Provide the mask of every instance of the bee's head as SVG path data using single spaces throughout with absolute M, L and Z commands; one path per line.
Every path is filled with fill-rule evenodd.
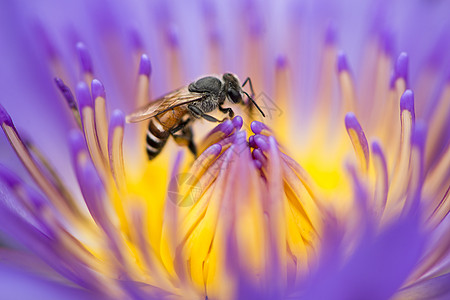
M 229 99 L 234 103 L 238 103 L 242 102 L 242 92 L 241 94 L 242 89 L 241 88 L 238 80 L 235 75 L 234 75 L 230 73 L 226 73 L 223 75 L 223 79 L 225 87 L 225 91 Z

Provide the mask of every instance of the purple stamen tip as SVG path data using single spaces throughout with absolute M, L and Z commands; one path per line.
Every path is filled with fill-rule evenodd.
M 113 111 L 110 122 L 110 128 L 123 127 L 124 127 L 125 123 L 125 116 L 123 112 L 121 110 L 117 109 Z
M 92 108 L 92 100 L 89 89 L 88 85 L 84 82 L 79 82 L 76 88 L 76 96 L 79 106 L 81 112 L 85 106 L 91 106 Z
M 222 37 L 222 36 L 219 30 L 217 29 L 211 29 L 209 33 L 209 37 L 212 43 L 217 44 L 221 41 Z
M 269 129 L 264 123 L 257 121 L 253 121 L 251 124 L 251 129 L 255 134 L 259 134 L 264 130 L 269 130 Z
M 147 55 L 146 54 L 142 54 L 139 67 L 139 74 L 141 75 L 145 75 L 148 77 L 150 77 L 152 69 L 151 67 L 151 63 Z
M 93 79 L 91 85 L 92 97 L 93 99 L 97 99 L 99 97 L 106 98 L 105 88 L 104 87 L 102 83 L 97 79 Z
M 254 136 L 253 135 L 249 137 L 248 142 L 250 147 L 252 148 L 256 148 L 256 144 L 254 140 Z
M 396 78 L 403 78 L 407 83 L 408 75 L 408 65 L 409 59 L 407 53 L 403 52 L 402 52 L 397 59 L 395 66 L 395 70 Z
M 383 51 L 388 55 L 391 55 L 394 51 L 394 40 L 393 36 L 391 32 L 386 31 L 382 33 L 381 34 L 381 43 Z
M 226 135 L 228 135 L 232 132 L 234 128 L 233 124 L 231 120 L 226 120 L 218 125 L 213 129 L 209 132 L 209 136 L 210 135 L 219 131 Z
M 70 148 L 72 151 L 72 155 L 75 156 L 81 151 L 85 149 L 85 142 L 84 135 L 78 130 L 72 130 L 69 134 L 69 142 Z
M 355 115 L 351 112 L 350 112 L 346 114 L 345 119 L 345 125 L 347 129 L 353 129 L 357 131 L 363 130 L 362 129 Z
M 40 41 L 43 45 L 47 54 L 48 54 L 49 58 L 53 58 L 56 57 L 57 53 L 55 46 L 50 39 L 47 31 L 44 27 L 42 23 L 43 22 L 38 21 L 33 25 L 36 29 L 35 33 L 40 39 Z
M 243 120 L 241 116 L 238 116 L 234 117 L 232 121 L 233 127 L 237 130 L 238 130 L 242 127 L 243 123 Z
M 423 121 L 419 121 L 415 124 L 413 132 L 411 136 L 411 142 L 413 145 L 417 145 L 421 150 L 423 150 L 425 146 L 427 129 L 426 125 Z
M 168 42 L 170 46 L 174 48 L 178 46 L 179 44 L 179 35 L 178 30 L 176 26 L 172 24 L 168 30 L 167 35 Z
M 12 120 L 10 116 L 1 104 L 0 105 L 0 124 L 5 124 L 11 127 L 13 127 L 13 125 Z
M 330 23 L 327 28 L 325 34 L 325 44 L 330 45 L 335 44 L 337 39 L 337 36 L 336 29 L 334 24 Z
M 408 110 L 411 114 L 414 121 L 415 116 L 414 105 L 414 95 L 413 91 L 408 89 L 403 94 L 400 99 L 400 107 L 401 111 L 406 110 Z
M 143 47 L 143 45 L 141 37 L 136 28 L 132 28 L 129 33 L 129 37 L 131 45 L 134 49 L 142 49 Z
M 76 47 L 80 62 L 83 72 L 88 73 L 93 73 L 93 70 L 91 57 L 86 47 L 83 42 L 78 42 L 76 46 Z
M 341 51 L 338 55 L 337 60 L 337 68 L 339 73 L 343 72 L 344 71 L 349 71 L 349 67 L 346 55 L 342 52 Z
M 67 85 L 66 86 L 62 80 L 62 79 L 56 77 L 55 79 L 54 79 L 57 86 L 63 95 L 69 105 L 70 108 L 76 108 L 76 105 L 75 100 L 72 93 L 70 89 Z
M 265 165 L 267 163 L 267 159 L 261 150 L 262 149 L 254 149 L 252 152 L 252 156 L 253 158 L 261 163 L 261 165 Z
M 268 141 L 267 140 L 266 136 L 259 135 L 255 135 L 254 137 L 254 141 L 257 147 L 263 151 L 265 151 L 269 150 L 270 146 Z
M 287 64 L 288 64 L 287 59 L 285 55 L 284 55 L 281 54 L 276 57 L 276 68 L 278 69 L 282 69 L 286 68 Z
M 218 155 L 222 150 L 222 146 L 219 144 L 214 144 L 212 145 L 205 150 L 205 152 L 209 155 Z
M 391 90 L 395 88 L 395 83 L 397 78 L 396 77 L 395 72 L 392 72 L 390 76 L 389 82 L 389 86 Z
M 254 164 L 257 169 L 261 169 L 263 165 L 262 165 L 261 161 L 257 160 L 253 160 Z
M 373 141 L 371 145 L 372 151 L 374 154 L 383 155 L 383 150 L 382 152 L 381 146 L 379 142 L 375 140 L 376 141 Z

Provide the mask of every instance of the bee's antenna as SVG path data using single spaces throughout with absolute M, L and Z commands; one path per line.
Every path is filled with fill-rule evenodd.
M 257 104 L 253 99 L 247 92 L 243 91 L 242 91 L 252 102 L 257 108 L 259 110 L 263 117 L 265 117 L 265 115 L 258 105 Z

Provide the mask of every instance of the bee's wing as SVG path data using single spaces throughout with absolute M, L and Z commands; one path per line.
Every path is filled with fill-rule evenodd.
M 127 123 L 134 123 L 142 121 L 151 118 L 167 111 L 175 107 L 182 105 L 202 99 L 203 95 L 199 93 L 195 93 L 189 92 L 188 87 L 184 87 L 163 96 L 155 100 L 143 107 L 130 114 L 126 118 Z

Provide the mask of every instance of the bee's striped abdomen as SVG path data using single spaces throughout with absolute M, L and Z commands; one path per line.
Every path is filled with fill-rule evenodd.
M 168 132 L 157 118 L 152 118 L 149 123 L 149 124 L 146 136 L 146 150 L 149 160 L 154 159 L 161 151 L 166 143 L 169 136 L 169 132 Z

